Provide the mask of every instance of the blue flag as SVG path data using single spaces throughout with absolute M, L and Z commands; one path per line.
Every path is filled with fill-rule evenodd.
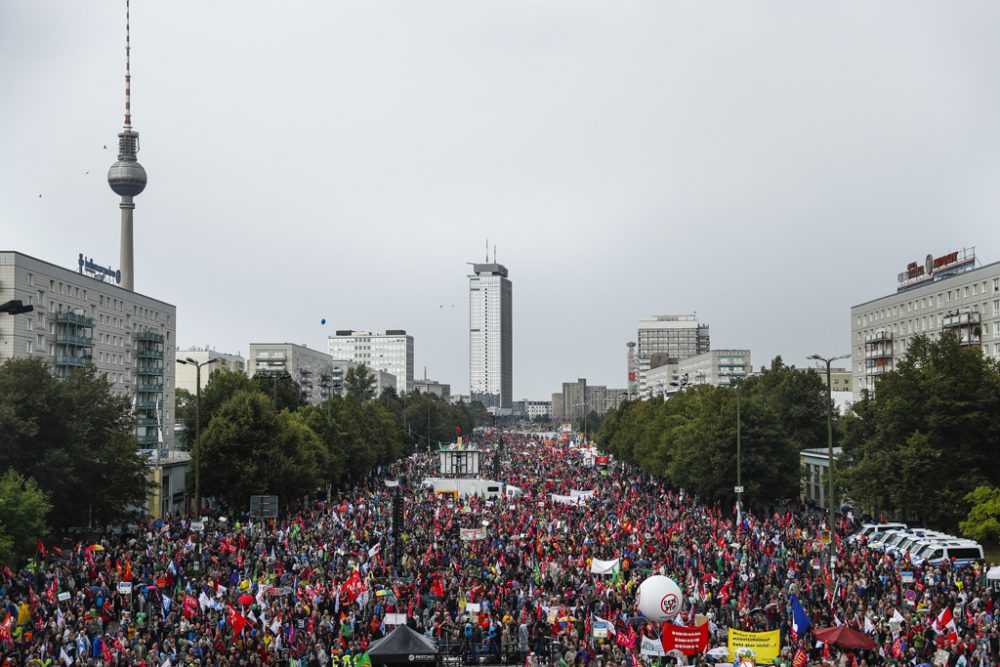
M 811 621 L 805 612 L 795 595 L 791 595 L 792 615 L 792 631 L 795 639 L 802 636 L 811 625 Z

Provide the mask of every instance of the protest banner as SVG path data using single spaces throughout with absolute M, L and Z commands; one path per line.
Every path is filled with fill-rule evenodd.
M 737 650 L 746 649 L 753 651 L 758 663 L 770 662 L 780 654 L 780 630 L 765 632 L 749 632 L 728 628 L 728 637 L 729 661 L 735 662 Z
M 661 643 L 654 639 L 651 639 L 644 636 L 641 638 L 640 655 L 647 656 L 664 656 L 666 653 Z
M 620 559 L 617 558 L 612 560 L 602 560 L 594 558 L 591 564 L 590 572 L 597 574 L 612 574 L 620 569 Z
M 661 644 L 664 654 L 677 649 L 687 656 L 693 656 L 705 651 L 708 645 L 709 634 L 707 624 L 691 627 L 677 626 L 669 623 L 664 625 L 661 637 Z

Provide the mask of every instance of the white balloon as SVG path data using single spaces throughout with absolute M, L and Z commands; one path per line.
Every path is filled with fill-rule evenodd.
M 654 575 L 643 581 L 638 588 L 638 606 L 642 615 L 654 622 L 671 621 L 681 610 L 682 596 L 680 588 L 676 582 L 666 576 Z

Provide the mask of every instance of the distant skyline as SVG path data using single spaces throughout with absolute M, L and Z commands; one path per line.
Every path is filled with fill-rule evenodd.
M 206 345 L 247 356 L 250 340 L 302 343 L 321 351 L 335 329 L 404 329 L 415 338 L 415 374 L 451 384 L 453 393 L 468 393 L 468 262 L 481 261 L 487 237 L 514 283 L 513 398 L 543 399 L 579 376 L 608 387 L 626 387 L 626 341 L 634 340 L 640 317 L 691 312 L 711 326 L 712 348 L 750 348 L 757 369 L 779 354 L 788 363 L 806 367 L 808 355 L 850 353 L 849 307 L 894 291 L 896 274 L 922 257 L 974 245 L 983 264 L 1000 260 L 1000 43 L 994 38 L 1000 7 L 996 2 L 718 2 L 531 0 L 239 3 L 132 1 L 132 115 L 149 181 L 135 208 L 135 291 L 177 305 L 179 346 Z M 119 202 L 106 183 L 124 110 L 124 1 L 10 0 L 0 4 L 0 133 L 6 158 L 0 161 L 0 246 L 74 269 L 78 253 L 118 268 Z

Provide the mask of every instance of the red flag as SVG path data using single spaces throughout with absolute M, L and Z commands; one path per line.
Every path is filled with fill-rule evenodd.
M 903 654 L 901 644 L 901 639 L 897 636 L 892 645 L 892 651 L 893 657 L 897 659 L 901 658 Z
M 228 623 L 232 626 L 233 630 L 234 636 L 239 636 L 246 624 L 246 619 L 227 602 L 228 613 L 227 616 Z
M 938 633 L 944 633 L 947 629 L 953 632 L 957 632 L 957 626 L 954 620 L 952 612 L 950 608 L 944 608 L 935 620 L 933 624 L 933 629 Z
M 796 652 L 792 662 L 792 667 L 804 667 L 808 660 L 808 656 L 806 652 L 800 647 Z
M 48 554 L 42 542 L 41 538 L 38 538 L 37 543 L 37 551 L 41 554 L 42 558 L 47 558 Z
M 13 645 L 12 635 L 11 635 L 14 618 L 13 614 L 8 613 L 6 617 L 2 623 L 0 623 L 0 640 L 5 644 Z
M 354 570 L 341 587 L 341 593 L 350 604 L 354 602 L 360 595 L 363 591 L 364 586 L 358 570 Z

